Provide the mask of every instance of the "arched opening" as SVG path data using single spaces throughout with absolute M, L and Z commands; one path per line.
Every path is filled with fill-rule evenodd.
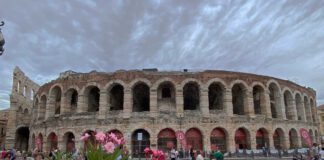
M 62 98 L 61 94 L 62 92 L 60 87 L 58 86 L 56 86 L 51 90 L 50 95 L 50 103 L 53 104 L 53 108 L 54 109 L 50 108 L 51 112 L 52 115 L 53 113 L 54 111 L 54 115 L 59 115 L 61 111 L 61 96 Z
M 261 114 L 266 115 L 266 110 L 265 97 L 264 90 L 261 86 L 257 85 L 253 87 L 253 97 L 254 111 L 256 115 L 260 115 Z
M 233 114 L 239 115 L 243 115 L 245 114 L 245 110 L 244 106 L 245 108 L 246 95 L 244 86 L 241 84 L 235 84 L 232 88 L 232 96 L 233 110 Z
M 40 132 L 39 134 L 36 138 L 35 142 L 36 146 L 39 150 L 40 151 L 42 152 L 43 150 L 43 136 Z
M 312 121 L 312 117 L 311 113 L 310 104 L 307 97 L 305 95 L 304 99 L 304 103 L 306 118 L 308 122 L 311 122 Z
M 170 82 L 164 82 L 160 84 L 157 91 L 158 101 L 158 107 L 160 111 L 165 111 L 170 112 L 175 111 L 175 89 L 174 85 Z
M 111 111 L 116 110 L 123 110 L 124 98 L 124 89 L 122 85 L 118 84 L 117 84 L 113 86 L 110 91 L 109 94 L 110 109 Z
M 66 92 L 66 97 L 67 103 L 68 109 L 67 107 L 68 112 L 72 112 L 72 113 L 76 112 L 77 108 L 78 98 L 78 94 L 77 90 L 76 90 L 72 88 L 70 89 Z
M 150 137 L 149 133 L 145 130 L 141 129 L 139 129 L 134 132 L 133 131 L 132 138 L 132 157 L 135 158 L 143 158 L 145 157 L 144 150 L 146 147 L 150 147 Z M 138 139 L 141 138 L 142 140 Z
M 118 139 L 124 138 L 123 137 L 122 131 L 121 133 L 119 130 L 115 129 L 113 130 L 111 130 L 106 133 L 110 134 L 111 133 L 115 134 Z
M 313 99 L 310 99 L 310 105 L 312 117 L 312 122 L 316 122 L 316 115 L 315 117 L 316 113 L 316 107 L 314 103 Z
M 316 143 L 318 143 L 319 138 L 318 140 L 318 133 L 316 129 L 315 131 L 315 137 L 313 138 L 315 138 L 313 142 Z
M 86 131 L 81 135 L 83 136 L 87 134 L 89 135 L 88 139 L 84 142 L 84 148 L 86 151 L 89 146 L 90 145 L 94 146 L 96 141 L 95 134 L 96 133 L 92 130 L 88 130 Z
M 37 120 L 39 112 L 39 102 L 38 98 L 35 98 L 33 109 L 34 109 L 33 114 L 33 119 L 34 121 Z
M 312 141 L 313 143 L 314 141 L 314 135 L 312 130 L 310 128 L 309 133 L 309 135 Z
M 289 91 L 285 91 L 284 94 L 284 100 L 285 110 L 286 118 L 289 120 L 295 120 L 295 113 L 294 115 L 295 110 L 293 104 L 293 99 L 292 95 Z
M 86 96 L 87 98 L 86 97 L 87 103 L 85 104 L 88 104 L 88 112 L 98 112 L 99 110 L 100 95 L 100 91 L 98 87 L 94 86 L 91 86 L 87 88 Z
M 24 151 L 28 151 L 29 134 L 29 128 L 27 127 L 21 127 L 16 130 L 15 140 L 16 144 L 15 142 L 15 147 L 17 150 Z
M 210 141 L 211 145 L 211 150 L 215 151 L 216 147 L 217 148 L 222 152 L 224 153 L 227 152 L 227 146 L 226 141 L 227 143 L 227 138 L 225 130 L 222 128 L 215 128 L 211 133 Z
M 45 117 L 45 112 L 47 103 L 47 99 L 45 95 L 44 94 L 41 98 L 40 106 L 39 109 L 39 113 L 38 118 L 39 120 L 43 120 Z
M 144 83 L 137 83 L 133 89 L 133 112 L 140 112 L 149 111 L 150 109 L 150 91 L 149 86 L 148 86 Z
M 291 129 L 289 132 L 289 139 L 290 145 L 290 149 L 294 149 L 299 147 L 298 144 L 298 138 L 297 131 L 295 129 Z
M 221 110 L 223 109 L 224 95 L 224 88 L 221 84 L 217 83 L 213 83 L 209 86 L 208 90 L 209 106 L 209 110 Z
M 183 88 L 184 106 L 184 110 L 197 110 L 199 106 L 200 101 L 199 86 L 197 83 L 193 82 L 190 82 L 186 84 L 185 85 Z
M 297 111 L 298 120 L 303 120 L 305 119 L 303 106 L 302 99 L 300 95 L 301 94 L 296 94 L 295 98 Z
M 251 147 L 250 141 L 250 137 L 247 129 L 243 128 L 240 128 L 236 130 L 235 135 L 235 140 L 236 148 L 239 149 L 250 149 Z
M 259 129 L 256 133 L 256 148 L 258 149 L 262 149 L 263 147 L 268 148 L 269 148 L 269 135 L 266 129 L 263 128 Z
M 49 134 L 47 138 L 47 151 L 49 152 L 54 150 L 58 148 L 58 136 L 53 132 Z
M 284 146 L 284 133 L 282 129 L 278 128 L 277 128 L 273 134 L 274 147 L 277 149 L 285 149 L 283 148 Z
M 65 149 L 63 149 L 67 152 L 71 152 L 69 153 L 73 152 L 74 148 L 75 150 L 75 137 L 73 133 L 72 132 L 68 132 L 66 133 L 65 133 L 63 137 L 65 146 Z
M 158 149 L 161 150 L 166 153 L 167 152 L 168 152 L 173 148 L 177 148 L 177 141 L 175 132 L 171 129 L 167 128 L 162 130 L 159 132 L 157 139 L 158 137 Z
M 191 148 L 195 150 L 203 150 L 203 143 L 201 131 L 195 128 L 190 128 L 185 134 L 187 146 L 190 149 Z
M 269 94 L 270 98 L 270 103 L 272 118 L 277 118 L 279 117 L 278 112 L 281 109 L 278 109 L 279 103 L 280 105 L 280 100 L 279 89 L 276 84 L 272 83 L 269 86 L 270 96 Z

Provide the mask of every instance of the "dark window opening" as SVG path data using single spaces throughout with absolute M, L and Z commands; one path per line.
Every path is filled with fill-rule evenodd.
M 150 136 L 148 132 L 142 129 L 138 129 L 140 130 L 135 131 L 132 136 L 132 143 L 131 141 L 132 147 L 131 145 L 132 151 L 132 157 L 135 158 L 144 158 L 145 156 L 144 150 L 146 147 L 150 147 Z M 137 139 L 139 134 L 142 135 L 142 140 L 140 141 Z
M 99 111 L 100 90 L 96 87 L 95 87 L 91 89 L 88 96 L 88 112 L 95 112 Z
M 149 87 L 146 85 L 142 83 L 138 84 L 133 88 L 133 111 L 136 112 L 149 111 L 150 95 Z
M 232 96 L 233 110 L 233 114 L 242 115 L 244 115 L 244 92 L 242 87 L 241 86 L 237 84 L 238 85 L 234 85 L 232 89 Z
M 116 85 L 111 89 L 110 94 L 110 110 L 123 110 L 124 97 L 124 93 L 123 88 L 121 85 Z
M 71 97 L 71 101 L 70 104 L 72 108 L 76 108 L 77 107 L 78 97 L 78 93 L 75 91 L 73 91 L 73 93 Z
M 184 104 L 184 110 L 196 110 L 198 107 L 200 102 L 199 101 L 199 88 L 197 84 L 193 83 L 189 83 L 185 85 L 183 90 Z
M 15 147 L 17 150 L 24 151 L 28 151 L 29 134 L 29 128 L 27 127 L 21 127 L 16 131 L 15 142 Z
M 217 84 L 213 84 L 209 86 L 208 96 L 209 100 L 209 109 L 212 110 L 222 110 L 223 108 L 223 90 L 221 86 Z
M 61 104 L 61 91 L 58 87 L 55 92 L 56 92 L 55 95 L 55 114 L 60 114 Z
M 274 85 L 275 84 L 271 84 L 269 88 L 270 94 L 270 100 L 271 110 L 272 118 L 278 118 L 277 107 L 276 96 L 275 96 L 278 91 Z
M 165 88 L 162 88 L 162 98 L 171 98 L 171 89 L 167 87 L 163 87 Z
M 294 118 L 294 114 L 293 116 L 294 112 L 293 114 L 293 109 L 291 105 L 292 97 L 291 95 L 287 90 L 284 94 L 284 100 L 285 110 L 286 118 L 289 120 L 293 120 Z
M 254 87 L 253 90 L 253 94 L 254 110 L 255 114 L 260 114 L 262 113 L 261 108 L 261 98 L 262 90 L 258 87 Z

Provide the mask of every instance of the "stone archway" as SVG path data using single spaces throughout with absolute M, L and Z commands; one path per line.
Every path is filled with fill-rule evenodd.
M 30 132 L 28 127 L 21 127 L 16 130 L 15 141 L 15 147 L 17 150 L 24 151 L 28 151 L 28 147 L 29 137 Z
M 170 128 L 166 128 L 162 130 L 159 133 L 157 139 L 158 137 L 158 149 L 163 151 L 165 152 L 170 151 L 171 148 L 177 148 L 177 141 L 175 132 L 171 129 Z
M 261 148 L 265 147 L 269 148 L 269 135 L 266 129 L 262 128 L 260 128 L 256 133 L 256 148 L 259 149 L 263 149 Z
M 52 132 L 48 135 L 47 140 L 47 145 L 46 150 L 49 152 L 58 148 L 58 136 L 53 132 Z
M 63 137 L 65 146 L 65 149 L 63 149 L 67 152 L 72 152 L 73 150 L 74 148 L 75 150 L 75 137 L 73 133 L 72 132 L 69 132 L 65 133 Z
M 137 129 L 139 130 L 134 131 L 132 135 L 132 139 L 131 141 L 132 147 L 131 145 L 132 151 L 132 157 L 135 158 L 143 158 L 145 157 L 144 153 L 144 149 L 147 147 L 150 147 L 150 135 L 146 130 L 142 129 Z M 141 139 L 143 140 L 138 140 L 139 137 L 143 138 Z M 142 136 L 139 136 L 140 135 Z
M 277 128 L 273 134 L 274 147 L 277 149 L 283 149 L 284 147 L 284 133 L 282 129 L 278 128 Z
M 189 149 L 192 148 L 195 150 L 203 150 L 203 142 L 202 135 L 201 131 L 196 128 L 190 128 L 185 134 L 187 146 Z
M 250 137 L 247 129 L 243 128 L 240 128 L 236 130 L 235 135 L 235 140 L 236 148 L 241 149 L 249 149 L 251 148 Z
M 217 147 L 221 152 L 225 153 L 227 150 L 227 140 L 226 131 L 222 128 L 215 128 L 211 133 L 210 141 L 211 145 L 212 148 L 210 148 L 214 151 Z

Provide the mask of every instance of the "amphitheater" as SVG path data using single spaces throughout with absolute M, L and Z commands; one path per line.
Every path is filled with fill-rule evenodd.
M 307 147 L 299 132 L 301 128 L 308 130 L 314 142 L 319 142 L 319 122 L 316 115 L 316 93 L 313 89 L 301 86 L 290 81 L 267 76 L 236 72 L 211 70 L 192 72 L 187 70 L 179 71 L 159 71 L 155 69 L 132 70 L 128 71 L 120 70 L 110 73 L 106 73 L 93 71 L 89 73 L 79 73 L 71 71 L 67 71 L 60 74 L 59 78 L 40 86 L 28 78 L 17 66 L 13 73 L 13 81 L 12 92 L 10 96 L 11 105 L 10 107 L 6 143 L 7 148 L 15 147 L 20 150 L 33 150 L 36 142 L 41 144 L 42 151 L 48 151 L 57 147 L 63 150 L 70 150 L 74 148 L 81 148 L 85 145 L 79 139 L 86 132 L 98 131 L 113 132 L 122 137 L 126 140 L 126 145 L 132 153 L 142 152 L 145 146 L 166 150 L 173 146 L 177 148 L 193 147 L 198 150 L 210 150 L 216 146 L 224 152 L 233 152 L 237 149 L 259 149 L 263 147 L 281 149 L 285 149 Z M 186 143 L 177 139 L 176 132 L 182 132 L 185 136 Z M 137 140 L 140 133 L 142 141 Z

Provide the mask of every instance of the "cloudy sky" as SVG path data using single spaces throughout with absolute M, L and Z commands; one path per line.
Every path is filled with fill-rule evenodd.
M 155 67 L 161 70 L 180 70 L 186 68 L 198 70 L 211 69 L 217 69 L 256 73 L 290 80 L 304 86 L 310 86 L 318 92 L 317 103 L 324 105 L 324 0 L 319 0 L 223 0 L 206 1 L 200 0 L 135 0 L 94 1 L 88 0 L 31 0 L 0 0 L 0 19 L 7 23 L 1 28 L 6 40 L 5 53 L 0 58 L 0 109 L 8 108 L 12 82 L 12 72 L 15 66 L 19 66 L 31 79 L 41 84 L 57 77 L 59 73 L 70 69 L 81 72 L 88 72 L 92 70 L 111 72 L 120 69 L 138 69 Z

